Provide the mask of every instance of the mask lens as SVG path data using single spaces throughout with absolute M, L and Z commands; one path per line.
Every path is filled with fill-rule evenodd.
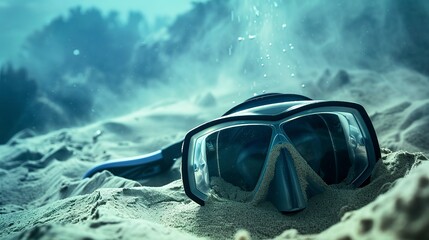
M 308 115 L 297 118 L 283 124 L 283 129 L 286 134 L 297 150 L 303 157 L 314 171 L 328 184 L 337 184 L 343 182 L 349 184 L 361 174 L 365 170 L 368 165 L 368 158 L 363 133 L 354 115 L 347 112 L 336 112 L 334 113 L 324 113 Z
M 259 179 L 263 166 L 268 154 L 272 133 L 272 127 L 265 125 L 238 125 L 240 126 L 229 127 L 211 132 L 198 137 L 195 141 L 193 157 L 191 163 L 193 166 L 196 188 L 201 192 L 207 195 L 210 189 L 214 187 L 213 185 L 219 183 L 219 180 L 224 181 L 227 185 L 231 185 L 238 188 L 243 191 L 252 191 L 255 187 Z

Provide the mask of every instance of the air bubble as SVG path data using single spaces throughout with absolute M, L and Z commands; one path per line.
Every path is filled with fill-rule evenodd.
M 76 49 L 73 51 L 73 55 L 77 56 L 80 55 L 80 51 L 77 49 Z
M 256 16 L 259 16 L 260 14 L 259 10 L 255 7 L 257 6 L 253 6 L 253 9 Z
M 243 37 L 238 37 L 237 40 L 240 41 L 244 41 L 246 39 Z
M 252 40 L 256 38 L 256 35 L 253 35 L 249 34 L 248 37 L 248 39 Z
M 283 25 L 282 23 L 282 27 L 284 30 L 287 26 L 285 22 Z

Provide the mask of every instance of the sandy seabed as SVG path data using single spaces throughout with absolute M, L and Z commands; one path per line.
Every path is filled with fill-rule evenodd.
M 114 176 L 108 172 L 99 173 L 89 179 L 82 179 L 82 175 L 92 166 L 103 161 L 146 153 L 167 145 L 183 137 L 186 130 L 214 116 L 201 114 L 207 107 L 190 100 L 163 102 L 122 117 L 99 122 L 81 128 L 63 129 L 36 137 L 31 131 L 22 131 L 0 148 L 0 239 L 7 239 L 337 239 L 429 239 L 429 162 L 427 157 L 429 152 L 429 79 L 418 74 L 404 70 L 381 75 L 369 72 L 358 72 L 348 73 L 351 81 L 330 90 L 328 96 L 320 86 L 323 78 L 314 84 L 309 83 L 303 93 L 318 96 L 322 99 L 351 100 L 363 104 L 369 113 L 376 129 L 382 149 L 382 157 L 371 174 L 371 183 L 363 188 L 353 190 L 328 188 L 326 192 L 309 199 L 308 208 L 298 213 L 286 215 L 279 213 L 269 202 L 262 203 L 257 206 L 230 201 L 212 200 L 202 207 L 192 201 L 185 195 L 180 178 L 179 160 L 170 172 L 142 182 L 137 182 Z

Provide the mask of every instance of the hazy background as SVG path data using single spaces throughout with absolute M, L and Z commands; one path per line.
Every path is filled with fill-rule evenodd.
M 366 70 L 382 73 L 399 68 L 407 68 L 425 75 L 429 75 L 429 1 L 376 1 L 318 0 L 300 1 L 296 0 L 196 1 L 125 1 L 63 1 L 43 0 L 38 2 L 19 0 L 1 0 L 0 5 L 0 65 L 0 144 L 6 141 L 17 131 L 28 128 L 41 132 L 57 128 L 73 126 L 124 113 L 168 99 L 183 99 L 200 98 L 202 103 L 208 105 L 219 104 L 228 107 L 251 96 L 265 92 L 285 92 L 300 93 L 309 81 L 308 75 L 318 79 L 321 74 L 333 75 L 335 84 L 350 80 L 347 76 L 347 71 Z M 226 94 L 233 95 L 233 101 L 229 98 L 224 98 Z M 320 86 L 325 91 L 331 90 Z
M 40 0 L 36 2 L 28 0 L 0 0 L 0 28 L 3 32 L 0 36 L 0 42 L 1 46 L 8 46 L 0 48 L 0 63 L 16 56 L 16 54 L 27 37 L 33 32 L 40 29 L 51 22 L 55 18 L 61 15 L 65 16 L 69 13 L 69 9 L 78 6 L 85 8 L 96 8 L 104 14 L 114 11 L 120 15 L 121 20 L 125 20 L 127 15 L 131 11 L 135 11 L 143 13 L 148 21 L 152 24 L 159 18 L 167 18 L 171 21 L 179 14 L 183 13 L 190 10 L 192 6 L 192 0 L 177 0 L 173 1 L 165 0 L 150 1 L 130 0 L 119 2 L 115 0 L 66 0 L 62 1 L 48 0 Z

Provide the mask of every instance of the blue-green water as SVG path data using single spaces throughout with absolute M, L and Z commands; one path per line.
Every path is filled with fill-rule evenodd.
M 302 73 L 319 72 L 329 69 L 335 72 L 339 69 L 352 70 L 368 70 L 382 73 L 397 68 L 408 68 L 425 75 L 429 74 L 429 28 L 429 1 L 348 1 L 344 0 L 324 1 L 269 1 L 232 1 L 205 1 L 194 4 L 190 10 L 175 17 L 161 17 L 148 21 L 143 9 L 136 8 L 128 15 L 110 13 L 78 4 L 66 15 L 62 14 L 29 31 L 20 49 L 10 60 L 3 60 L 0 77 L 0 142 L 3 143 L 19 130 L 26 128 L 41 131 L 87 123 L 100 118 L 124 113 L 169 97 L 188 98 L 198 92 L 223 92 L 218 87 L 236 88 L 238 101 L 259 93 L 287 89 L 295 93 L 298 86 L 303 86 Z M 6 3 L 0 6 L 0 14 L 5 18 L 19 13 L 18 8 L 8 8 Z M 168 90 L 147 94 L 154 85 L 166 85 Z M 23 23 L 37 20 L 23 15 L 19 20 Z M 17 30 L 5 27 L 3 31 L 9 33 Z M 141 88 L 148 96 L 141 94 Z M 218 83 L 225 80 L 228 84 Z

